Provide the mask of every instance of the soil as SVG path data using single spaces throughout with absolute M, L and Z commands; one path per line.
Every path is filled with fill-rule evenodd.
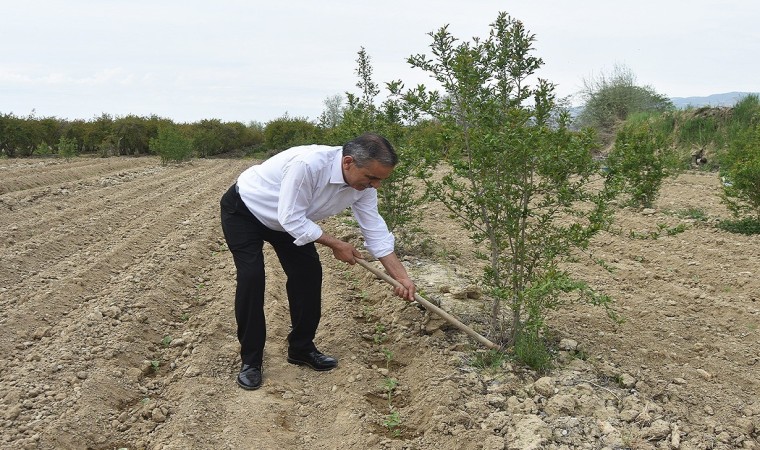
M 714 223 L 730 216 L 719 200 L 718 175 L 693 171 L 667 181 L 653 210 L 620 209 L 615 232 L 598 236 L 591 249 L 611 268 L 610 272 L 582 254 L 567 266 L 573 273 L 614 298 L 625 323 L 615 325 L 601 309 L 577 304 L 552 313 L 549 322 L 557 347 L 555 368 L 539 375 L 507 359 L 495 368 L 479 368 L 485 354 L 462 333 L 419 307 L 394 297 L 389 286 L 359 266 L 347 266 L 322 248 L 324 308 L 316 345 L 341 361 L 337 369 L 323 374 L 285 362 L 289 318 L 283 273 L 268 247 L 267 334 L 263 388 L 245 392 L 234 383 L 239 364 L 233 305 L 235 270 L 218 222 L 218 199 L 252 160 L 201 160 L 163 167 L 155 157 L 47 159 L 0 160 L 0 413 L 0 448 L 7 449 L 365 449 L 492 449 L 658 448 L 707 449 L 760 448 L 760 238 L 719 231 Z M 426 296 L 485 334 L 486 300 L 477 286 L 480 270 L 468 238 L 439 205 L 428 204 L 421 225 L 428 239 L 428 251 L 404 255 L 404 262 Z M 359 243 L 358 235 L 344 216 L 323 223 L 330 232 Z

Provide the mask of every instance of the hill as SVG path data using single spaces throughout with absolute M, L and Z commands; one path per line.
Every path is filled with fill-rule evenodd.
M 733 106 L 744 97 L 753 93 L 747 92 L 730 92 L 728 93 L 716 94 L 700 97 L 671 97 L 670 99 L 673 103 L 675 107 L 681 109 L 689 107 L 714 106 Z

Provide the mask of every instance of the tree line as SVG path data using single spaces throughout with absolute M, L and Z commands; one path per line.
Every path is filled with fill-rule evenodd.
M 33 114 L 23 117 L 12 114 L 0 114 L 0 155 L 11 157 L 23 157 L 56 154 L 73 149 L 76 154 L 98 154 L 102 156 L 143 155 L 155 154 L 149 142 L 157 137 L 161 128 L 172 128 L 192 142 L 192 149 L 198 157 L 212 156 L 239 149 L 252 148 L 261 145 L 264 139 L 263 126 L 257 123 L 223 122 L 217 119 L 208 119 L 193 123 L 178 123 L 154 115 L 147 117 L 132 115 L 117 118 L 105 113 L 90 120 L 70 120 L 53 117 L 37 117 Z

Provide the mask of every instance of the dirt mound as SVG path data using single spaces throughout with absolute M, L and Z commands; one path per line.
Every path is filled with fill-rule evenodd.
M 727 234 L 710 226 L 710 221 L 726 214 L 716 197 L 719 185 L 715 177 L 690 173 L 668 183 L 655 211 L 621 211 L 618 234 L 601 235 L 595 245 L 614 271 L 607 272 L 581 257 L 570 268 L 615 297 L 627 322 L 617 328 L 598 310 L 580 308 L 551 318 L 560 344 L 558 368 L 545 377 L 504 362 L 500 371 L 475 370 L 478 353 L 462 334 L 416 306 L 392 297 L 389 288 L 361 267 L 343 265 L 325 251 L 324 310 L 317 345 L 340 360 L 338 370 L 320 374 L 285 362 L 289 319 L 282 272 L 272 252 L 267 248 L 268 291 L 266 307 L 269 330 L 262 389 L 248 393 L 234 383 L 239 364 L 233 310 L 234 266 L 224 246 L 218 216 L 218 199 L 251 160 L 202 160 L 175 166 L 161 166 L 155 158 L 76 158 L 72 160 L 0 160 L 0 348 L 0 448 L 184 449 L 193 448 L 435 449 L 620 448 L 758 448 L 759 404 L 760 243 L 757 238 Z M 430 204 L 423 224 L 436 248 L 431 257 L 406 257 L 404 262 L 425 292 L 475 327 L 484 330 L 479 300 L 462 294 L 476 285 L 479 268 L 466 237 L 439 207 Z M 671 228 L 684 223 L 687 231 L 654 239 L 629 238 L 629 230 L 650 237 L 659 222 Z M 356 237 L 338 217 L 324 224 L 336 235 Z M 680 212 L 701 207 L 707 218 L 693 219 Z

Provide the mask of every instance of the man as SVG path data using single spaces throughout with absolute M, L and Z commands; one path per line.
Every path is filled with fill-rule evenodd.
M 263 352 L 266 336 L 264 309 L 265 273 L 262 249 L 264 240 L 272 245 L 287 276 L 286 289 L 289 303 L 292 328 L 288 336 L 288 362 L 321 371 L 331 370 L 337 366 L 337 360 L 320 352 L 313 342 L 321 314 L 321 292 L 322 270 L 315 242 L 331 248 L 335 258 L 353 265 L 362 255 L 355 247 L 324 232 L 315 222 L 337 214 L 350 206 L 363 234 L 367 250 L 382 263 L 387 272 L 401 284 L 394 293 L 412 302 L 416 288 L 394 251 L 394 238 L 378 212 L 376 190 L 391 173 L 398 161 L 395 150 L 384 137 L 374 134 L 365 134 L 339 148 L 317 145 L 294 147 L 244 171 L 221 200 L 221 220 L 225 239 L 233 256 L 237 271 L 235 309 L 242 366 L 236 382 L 244 389 L 253 390 L 261 386 Z

